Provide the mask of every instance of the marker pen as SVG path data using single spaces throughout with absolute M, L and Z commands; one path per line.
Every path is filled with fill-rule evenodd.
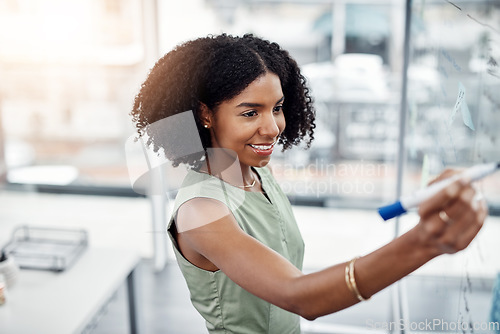
M 467 169 L 463 172 L 454 176 L 435 183 L 410 195 L 404 196 L 394 203 L 377 209 L 379 213 L 384 220 L 390 219 L 400 215 L 406 213 L 408 209 L 416 207 L 458 179 L 465 178 L 475 181 L 479 180 L 488 175 L 491 174 L 500 169 L 500 163 L 490 163 L 473 166 Z

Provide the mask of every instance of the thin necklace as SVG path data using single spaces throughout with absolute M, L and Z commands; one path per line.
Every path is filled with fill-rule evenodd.
M 253 182 L 251 184 L 245 185 L 239 186 L 241 185 L 234 185 L 228 182 L 226 182 L 232 185 L 237 187 L 246 189 L 247 188 L 251 188 L 255 186 L 256 182 L 256 178 L 254 176 L 253 178 Z M 216 177 L 215 176 L 208 172 L 202 170 L 198 170 L 199 172 L 212 176 Z
M 253 182 L 249 185 L 238 186 L 238 187 L 243 188 L 251 188 L 255 186 L 256 182 L 256 180 L 254 176 L 253 178 Z
M 235 186 L 241 188 L 245 189 L 254 187 L 256 183 L 256 180 L 255 175 L 254 177 L 252 172 L 253 180 L 253 182 L 252 183 L 248 185 L 244 185 L 240 186 L 241 185 L 237 185 Z M 211 174 L 210 167 L 210 165 L 207 158 L 207 166 L 208 172 L 206 172 L 202 170 L 198 170 L 199 172 L 209 175 L 216 177 L 215 176 Z M 228 183 L 234 186 L 234 185 L 228 182 L 226 183 Z

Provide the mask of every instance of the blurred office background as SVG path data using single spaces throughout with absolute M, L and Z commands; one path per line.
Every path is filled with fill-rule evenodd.
M 129 115 L 135 94 L 156 60 L 181 42 L 209 34 L 227 33 L 237 35 L 252 33 L 277 42 L 297 60 L 310 84 L 317 111 L 316 139 L 308 151 L 300 147 L 286 153 L 276 153 L 271 164 L 275 175 L 292 202 L 307 245 L 306 270 L 314 270 L 373 250 L 414 224 L 418 218 L 411 214 L 395 225 L 381 223 L 374 209 L 396 198 L 398 192 L 415 190 L 446 166 L 465 166 L 472 162 L 500 160 L 495 134 L 500 118 L 493 113 L 481 123 L 488 137 L 483 139 L 462 129 L 454 132 L 453 157 L 431 149 L 439 143 L 446 150 L 450 132 L 436 133 L 436 116 L 445 105 L 436 105 L 437 97 L 447 85 L 439 59 L 431 51 L 439 46 L 451 51 L 467 67 L 459 74 L 465 76 L 487 70 L 481 64 L 486 48 L 470 48 L 488 40 L 482 31 L 459 25 L 452 39 L 440 40 L 438 45 L 428 45 L 428 29 L 418 29 L 419 20 L 415 19 L 408 71 L 404 72 L 406 2 L 402 0 L 183 0 L 0 0 L 0 174 L 3 181 L 0 191 L 0 224 L 9 228 L 22 224 L 80 227 L 90 230 L 90 246 L 136 249 L 144 259 L 144 281 L 163 292 L 153 302 L 155 315 L 148 320 L 161 322 L 164 316 L 168 318 L 163 328 L 179 334 L 192 314 L 186 294 L 176 295 L 171 291 L 185 291 L 164 235 L 158 232 L 168 214 L 168 198 L 163 198 L 167 213 L 158 208 L 158 201 L 132 189 L 128 169 L 145 164 L 143 155 L 125 156 L 125 142 L 135 133 Z M 369 304 L 307 325 L 311 332 L 348 331 L 342 325 L 367 329 L 366 319 L 393 319 L 398 316 L 401 300 L 388 292 Z M 426 267 L 420 273 L 435 280 L 409 281 L 417 289 L 442 293 L 448 285 L 459 290 L 463 263 L 458 256 L 455 262 Z M 432 32 L 447 28 L 455 8 L 443 1 L 431 1 L 425 11 Z M 499 192 L 500 178 L 495 177 L 480 186 L 489 201 L 493 231 L 498 233 Z M 500 267 L 498 263 L 478 277 L 485 291 L 479 310 L 486 315 L 492 276 Z M 470 84 L 468 107 L 472 112 L 480 107 L 472 92 L 486 85 L 494 99 L 498 83 L 490 83 L 485 79 Z M 93 330 L 114 333 L 119 321 L 105 315 Z M 402 101 L 421 113 L 414 113 L 402 126 Z M 173 305 L 186 305 L 184 317 Z M 457 94 L 446 98 L 452 109 Z M 400 139 L 400 133 L 409 134 L 404 143 Z M 484 0 L 485 12 L 492 2 Z M 459 1 L 465 9 L 471 2 Z M 1 235 L 0 241 L 5 242 L 9 236 Z M 404 87 L 409 97 L 403 100 Z
M 310 80 L 318 111 L 318 126 L 315 144 L 311 150 L 296 150 L 292 163 L 300 169 L 321 160 L 326 169 L 328 163 L 375 163 L 374 170 L 353 169 L 345 172 L 346 183 L 357 177 L 373 183 L 374 188 L 367 191 L 340 185 L 322 192 L 319 196 L 290 190 L 290 194 L 322 204 L 351 197 L 366 197 L 367 203 L 384 199 L 394 189 L 394 161 L 396 157 L 404 23 L 404 7 L 401 1 L 338 2 L 322 1 L 135 1 L 131 0 L 57 1 L 38 2 L 9 0 L 1 2 L 1 108 L 5 162 L 8 169 L 7 180 L 16 183 L 39 183 L 68 186 L 73 189 L 91 187 L 93 191 L 114 188 L 128 192 L 130 183 L 123 149 L 125 140 L 134 133 L 128 114 L 135 94 L 150 68 L 159 57 L 181 42 L 196 37 L 225 32 L 237 35 L 250 32 L 277 42 L 292 53 Z M 314 175 L 297 175 L 298 179 L 311 176 L 320 181 L 327 174 L 318 170 Z M 51 171 L 57 174 L 56 180 L 51 178 Z

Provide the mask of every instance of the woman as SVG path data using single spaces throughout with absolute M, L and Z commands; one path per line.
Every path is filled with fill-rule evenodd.
M 178 262 L 189 288 L 193 305 L 205 319 L 210 333 L 300 333 L 299 316 L 311 319 L 343 309 L 364 300 L 408 274 L 440 254 L 453 253 L 465 248 L 479 231 L 487 214 L 484 201 L 474 201 L 475 191 L 467 180 L 458 180 L 419 207 L 420 222 L 410 231 L 370 254 L 306 275 L 301 272 L 304 246 L 289 203 L 266 166 L 277 143 L 285 150 L 305 140 L 308 146 L 314 137 L 314 111 L 306 84 L 295 61 L 277 45 L 250 35 L 239 37 L 221 35 L 202 38 L 182 44 L 159 60 L 152 70 L 136 98 L 132 115 L 140 135 L 146 134 L 155 151 L 163 151 L 175 166 L 184 163 L 191 167 L 177 196 L 173 216 L 168 228 Z M 181 142 L 165 144 L 169 133 L 149 125 L 189 110 L 193 112 L 203 151 L 180 156 L 173 154 L 171 147 L 183 146 Z M 446 171 L 438 179 L 450 176 L 454 171 Z

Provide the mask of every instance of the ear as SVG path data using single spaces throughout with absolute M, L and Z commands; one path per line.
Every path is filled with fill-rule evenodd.
M 200 102 L 200 119 L 201 123 L 204 127 L 208 129 L 209 128 L 212 126 L 212 113 L 211 111 L 205 103 Z

